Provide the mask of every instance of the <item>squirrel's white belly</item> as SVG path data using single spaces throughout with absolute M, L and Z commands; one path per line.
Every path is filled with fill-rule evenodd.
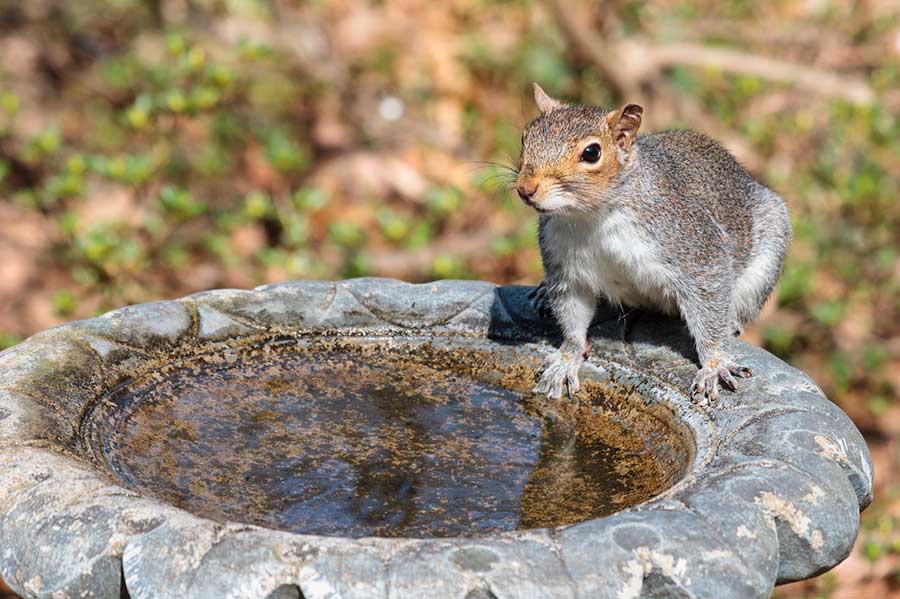
M 644 307 L 677 315 L 677 307 L 670 289 L 671 274 L 662 260 L 659 248 L 635 224 L 632 217 L 621 210 L 596 218 L 584 217 L 576 224 L 560 222 L 556 234 L 547 236 L 553 240 L 552 252 L 561 252 L 559 263 L 563 265 L 563 278 L 574 285 L 588 285 L 595 294 L 605 296 L 611 303 L 626 307 Z

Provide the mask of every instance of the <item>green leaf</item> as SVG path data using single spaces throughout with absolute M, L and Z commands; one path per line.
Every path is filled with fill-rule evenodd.
M 301 170 L 307 166 L 310 160 L 310 156 L 308 151 L 290 140 L 283 132 L 277 130 L 270 131 L 265 140 L 266 154 L 270 163 L 275 169 L 285 172 Z
M 879 543 L 872 541 L 866 541 L 863 545 L 863 554 L 865 558 L 872 562 L 878 561 L 884 555 L 884 547 Z
M 434 235 L 433 225 L 428 220 L 421 220 L 414 225 L 406 240 L 405 245 L 407 249 L 412 250 L 420 249 L 427 246 L 431 241 Z
M 800 263 L 788 260 L 785 265 L 784 270 L 778 288 L 778 293 L 779 303 L 783 305 L 789 304 L 797 301 L 808 295 L 812 286 L 812 279 L 815 271 L 812 265 L 805 263 Z
M 400 241 L 409 233 L 410 227 L 408 218 L 398 215 L 388 208 L 385 207 L 378 211 L 377 218 L 384 236 L 391 241 Z
M 166 33 L 165 40 L 166 49 L 169 54 L 174 57 L 180 56 L 187 48 L 187 39 L 179 32 L 173 31 Z
M 852 378 L 853 370 L 852 364 L 844 353 L 839 351 L 835 351 L 830 354 L 828 358 L 828 363 L 837 388 L 844 393 L 849 387 Z
M 244 198 L 244 213 L 250 218 L 256 220 L 261 220 L 274 214 L 274 207 L 271 198 L 265 193 L 261 191 L 252 191 Z
M 186 190 L 171 185 L 167 185 L 160 191 L 159 202 L 160 206 L 169 214 L 180 220 L 186 220 L 201 215 L 206 211 L 207 207 L 206 203 L 201 201 L 195 200 L 191 194 Z
M 188 105 L 187 99 L 182 91 L 178 89 L 172 89 L 165 95 L 164 102 L 165 106 L 174 113 L 179 113 L 183 112 L 187 109 Z
M 329 235 L 333 242 L 342 247 L 359 247 L 365 241 L 365 234 L 361 227 L 356 223 L 341 221 L 331 223 L 329 230 Z
M 221 98 L 221 94 L 217 88 L 211 86 L 201 85 L 191 90 L 189 97 L 189 103 L 191 107 L 197 110 L 207 110 L 212 108 L 217 105 Z
M 22 339 L 20 336 L 9 333 L 4 332 L 0 332 L 0 350 L 4 350 L 16 345 L 22 341 Z
M 442 217 L 456 212 L 462 206 L 463 194 L 458 188 L 451 186 L 445 186 L 443 187 L 435 187 L 426 192 L 425 199 L 429 212 L 433 215 Z
M 811 308 L 811 314 L 817 321 L 826 326 L 833 327 L 839 323 L 842 319 L 846 308 L 846 300 L 834 300 L 816 303 Z
M 447 254 L 440 254 L 433 259 L 430 270 L 433 276 L 439 279 L 453 279 L 466 278 L 466 272 L 462 261 L 457 257 Z
M 14 116 L 18 113 L 20 106 L 20 101 L 17 95 L 9 91 L 3 91 L 0 95 L 0 109 L 1 109 L 10 116 Z
M 295 191 L 292 195 L 292 202 L 297 209 L 307 212 L 314 212 L 319 210 L 328 204 L 329 200 L 329 195 L 322 189 L 315 187 L 305 187 Z
M 72 315 L 77 308 L 78 303 L 77 299 L 71 291 L 67 290 L 57 290 L 52 297 L 52 303 L 54 312 L 59 316 L 66 317 Z

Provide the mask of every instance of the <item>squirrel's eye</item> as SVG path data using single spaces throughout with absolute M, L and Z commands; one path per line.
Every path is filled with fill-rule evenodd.
M 585 162 L 591 163 L 595 163 L 599 160 L 601 152 L 601 146 L 597 143 L 592 143 L 584 149 L 581 155 L 580 159 Z

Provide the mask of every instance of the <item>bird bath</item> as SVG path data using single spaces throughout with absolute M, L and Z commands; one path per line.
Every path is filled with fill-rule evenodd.
M 0 575 L 23 596 L 162 597 L 618 597 L 768 597 L 774 584 L 813 576 L 844 559 L 856 538 L 859 512 L 872 500 L 871 459 L 858 431 L 806 376 L 759 349 L 735 340 L 731 350 L 757 373 L 737 394 L 726 393 L 711 407 L 694 406 L 685 395 L 695 368 L 690 339 L 680 322 L 649 314 L 638 319 L 625 337 L 617 311 L 602 305 L 591 334 L 594 352 L 582 373 L 584 387 L 577 400 L 549 401 L 528 391 L 541 358 L 557 342 L 555 329 L 531 311 L 526 288 L 453 281 L 416 285 L 381 279 L 359 279 L 337 283 L 301 282 L 267 286 L 253 291 L 217 290 L 173 301 L 134 306 L 45 331 L 0 355 Z

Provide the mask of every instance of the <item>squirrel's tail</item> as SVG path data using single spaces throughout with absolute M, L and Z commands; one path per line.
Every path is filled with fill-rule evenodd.
M 749 259 L 743 271 L 738 274 L 735 291 L 735 304 L 738 321 L 745 323 L 755 320 L 773 289 L 781 273 L 785 256 L 792 236 L 792 229 L 789 214 L 783 199 L 765 186 L 759 185 L 751 204 L 754 213 L 752 217 L 752 244 Z

